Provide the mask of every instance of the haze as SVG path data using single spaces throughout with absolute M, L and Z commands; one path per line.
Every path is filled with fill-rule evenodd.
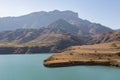
M 112 28 L 113 29 L 119 29 L 120 27 L 120 0 L 9 0 L 11 1 L 5 0 L 0 0 L 0 15 L 1 17 L 12 16 L 16 16 L 25 15 L 32 12 L 45 11 L 51 11 L 56 9 L 59 10 L 71 10 L 79 13 L 79 17 L 83 19 L 86 19 L 93 22 L 100 23 L 104 25 Z

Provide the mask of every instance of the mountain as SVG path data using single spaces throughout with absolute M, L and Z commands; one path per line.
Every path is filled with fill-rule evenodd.
M 53 10 L 55 11 L 45 12 L 46 11 L 36 12 L 30 13 L 30 14 L 17 17 L 6 17 L 0 18 L 0 29 L 2 26 L 2 30 L 11 30 L 15 29 L 13 30 L 20 28 L 38 28 L 49 25 L 51 23 L 59 19 L 64 19 L 68 21 L 70 20 L 74 20 L 78 18 L 78 14 L 71 11 L 63 11 Z
M 72 25 L 66 21 L 61 19 L 60 19 L 56 21 L 43 28 L 37 29 L 28 29 L 30 28 L 22 29 L 18 29 L 10 31 L 4 31 L 0 32 L 0 41 L 3 42 L 1 41 L 8 42 L 12 42 L 21 43 L 25 43 L 37 38 L 37 37 L 47 34 L 56 33 L 66 35 L 72 35 L 77 36 L 77 34 L 79 30 L 79 28 L 73 25 Z
M 120 31 L 120 29 L 115 30 L 118 31 Z
M 78 27 L 77 27 L 73 25 L 72 25 L 66 21 L 62 19 L 60 19 L 52 23 L 43 29 L 40 35 L 35 39 L 25 44 L 30 46 L 31 45 L 47 46 L 51 46 L 51 51 L 57 50 L 55 51 L 60 50 L 65 49 L 65 48 L 70 46 L 73 45 L 78 45 L 83 44 L 83 40 L 80 38 L 84 38 L 77 35 L 77 34 L 79 30 Z
M 57 52 L 66 48 L 70 46 L 79 45 L 99 43 L 101 43 L 103 38 L 109 33 L 113 33 L 115 31 L 111 29 L 100 24 L 90 22 L 90 21 L 80 19 L 77 13 L 70 11 L 62 11 L 54 10 L 56 11 L 44 12 L 44 11 L 32 13 L 30 14 L 18 17 L 10 17 L 0 18 L 0 29 L 1 27 L 0 36 L 0 52 L 3 53 L 28 53 L 53 52 Z M 116 39 L 118 40 L 119 38 L 119 34 L 115 39 L 107 41 L 113 41 Z M 101 35 L 101 36 L 97 38 L 95 37 L 99 35 Z M 113 36 L 115 36 L 114 34 Z M 105 42 L 107 42 L 106 40 Z M 102 36 L 104 37 L 101 37 Z M 5 51 L 7 52 L 4 52 Z
M 16 46 L 20 45 L 29 46 L 29 47 L 34 46 L 45 47 L 49 47 L 50 52 L 53 52 L 61 50 L 66 48 L 67 47 L 74 45 L 79 45 L 84 43 L 83 38 L 85 38 L 85 37 L 77 35 L 79 31 L 79 28 L 73 25 L 62 19 L 60 19 L 56 21 L 43 28 L 37 29 L 19 29 L 11 31 L 6 31 L 0 32 L 0 42 L 1 44 L 6 43 L 13 43 L 13 45 L 19 44 Z
M 56 21 L 47 26 L 48 29 L 49 27 L 49 30 L 61 33 L 61 34 L 65 33 L 70 34 L 77 35 L 80 29 L 76 26 L 71 24 L 66 21 L 62 19 L 60 19 Z
M 70 11 L 66 10 L 68 11 L 64 11 L 54 10 L 55 11 L 45 12 L 45 11 L 30 13 L 30 14 L 17 17 L 6 17 L 0 18 L 0 25 L 1 31 L 9 30 L 13 30 L 23 28 L 38 28 L 45 27 L 54 22 L 60 19 L 62 19 L 68 22 L 73 25 L 77 26 L 78 27 L 80 31 L 79 32 L 80 36 L 82 34 L 98 34 L 108 32 L 112 32 L 113 30 L 100 24 L 93 23 L 89 21 L 81 19 L 78 17 L 78 13 L 77 13 Z

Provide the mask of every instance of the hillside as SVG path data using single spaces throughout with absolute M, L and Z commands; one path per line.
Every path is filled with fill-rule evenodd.
M 119 41 L 120 41 L 120 31 L 117 31 L 113 32 L 108 32 L 103 34 L 99 34 L 92 37 L 91 40 L 90 40 L 86 43 L 91 44 L 102 43 L 106 42 Z
M 18 30 L 8 31 L 4 31 L 0 32 L 0 42 L 8 42 L 12 43 L 10 42 L 20 43 L 24 43 L 32 40 L 38 37 L 39 34 L 40 36 L 40 34 L 42 30 L 43 29 L 16 29 Z
M 77 35 L 78 29 L 76 26 L 72 25 L 66 21 L 61 19 L 59 20 L 58 20 L 52 23 L 46 27 L 38 29 L 18 29 L 14 31 L 5 31 L 4 33 L 4 31 L 0 33 L 0 43 L 1 47 L 14 47 L 18 46 L 19 48 L 19 46 L 26 47 L 39 47 L 39 48 L 41 51 L 38 52 L 58 52 L 58 51 L 66 48 L 67 47 L 75 45 L 79 45 L 83 44 L 83 42 L 82 38 L 84 38 L 83 36 L 79 36 Z M 44 49 L 48 48 L 46 49 L 48 50 L 41 50 L 44 46 Z
M 60 52 L 61 53 L 54 54 L 45 60 L 44 61 L 44 65 L 48 67 L 57 67 L 68 66 L 83 65 L 108 65 L 119 66 L 120 68 L 120 41 L 116 41 L 114 42 L 99 44 L 91 45 L 75 46 L 70 47 Z
M 5 49 L 1 51 L 1 53 L 3 53 L 7 54 L 4 50 L 13 53 L 17 53 L 15 52 L 22 53 L 34 53 L 51 52 L 59 52 L 59 51 L 71 46 L 80 45 L 90 44 L 94 44 L 99 43 L 97 42 L 97 41 L 101 40 L 101 41 L 106 39 L 107 38 L 107 41 L 103 41 L 105 42 L 118 41 L 119 41 L 120 37 L 119 38 L 120 33 L 119 31 L 113 32 L 104 33 L 104 34 L 99 34 L 100 37 L 94 38 L 99 35 L 94 35 L 94 37 L 93 37 L 89 35 L 83 34 L 85 35 L 79 35 L 78 33 L 79 31 L 77 26 L 72 25 L 64 20 L 61 20 L 61 19 L 52 23 L 48 26 L 43 28 L 37 29 L 18 29 L 14 31 L 6 31 L 0 32 L 0 48 Z M 10 51 L 5 47 L 9 47 L 10 49 L 11 50 L 12 47 L 13 51 Z M 32 49 L 32 48 L 36 48 L 37 46 L 37 52 Z M 16 48 L 20 48 L 20 51 L 16 51 Z M 27 47 L 27 50 L 25 50 L 23 49 Z M 106 37 L 105 33 L 106 35 L 107 33 L 107 37 Z M 100 43 L 104 43 L 103 42 L 99 42 Z M 102 38 L 101 36 L 102 35 Z

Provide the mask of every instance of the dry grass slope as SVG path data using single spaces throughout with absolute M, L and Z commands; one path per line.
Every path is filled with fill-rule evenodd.
M 79 65 L 109 65 L 120 66 L 120 41 L 116 41 L 114 42 L 106 43 L 91 45 L 75 46 L 70 47 L 62 51 L 61 53 L 55 54 L 50 57 L 44 61 L 44 65 L 50 67 L 64 66 Z

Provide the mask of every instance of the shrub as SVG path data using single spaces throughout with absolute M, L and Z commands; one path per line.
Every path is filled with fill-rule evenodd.
M 96 53 L 97 53 L 97 50 L 93 51 Z
M 111 45 L 112 47 L 116 47 L 118 46 L 114 43 L 112 43 Z
M 73 53 L 70 53 L 70 55 L 73 55 Z
M 120 49 L 120 46 L 118 46 L 117 49 Z
M 120 56 L 120 52 L 118 52 L 117 55 Z

